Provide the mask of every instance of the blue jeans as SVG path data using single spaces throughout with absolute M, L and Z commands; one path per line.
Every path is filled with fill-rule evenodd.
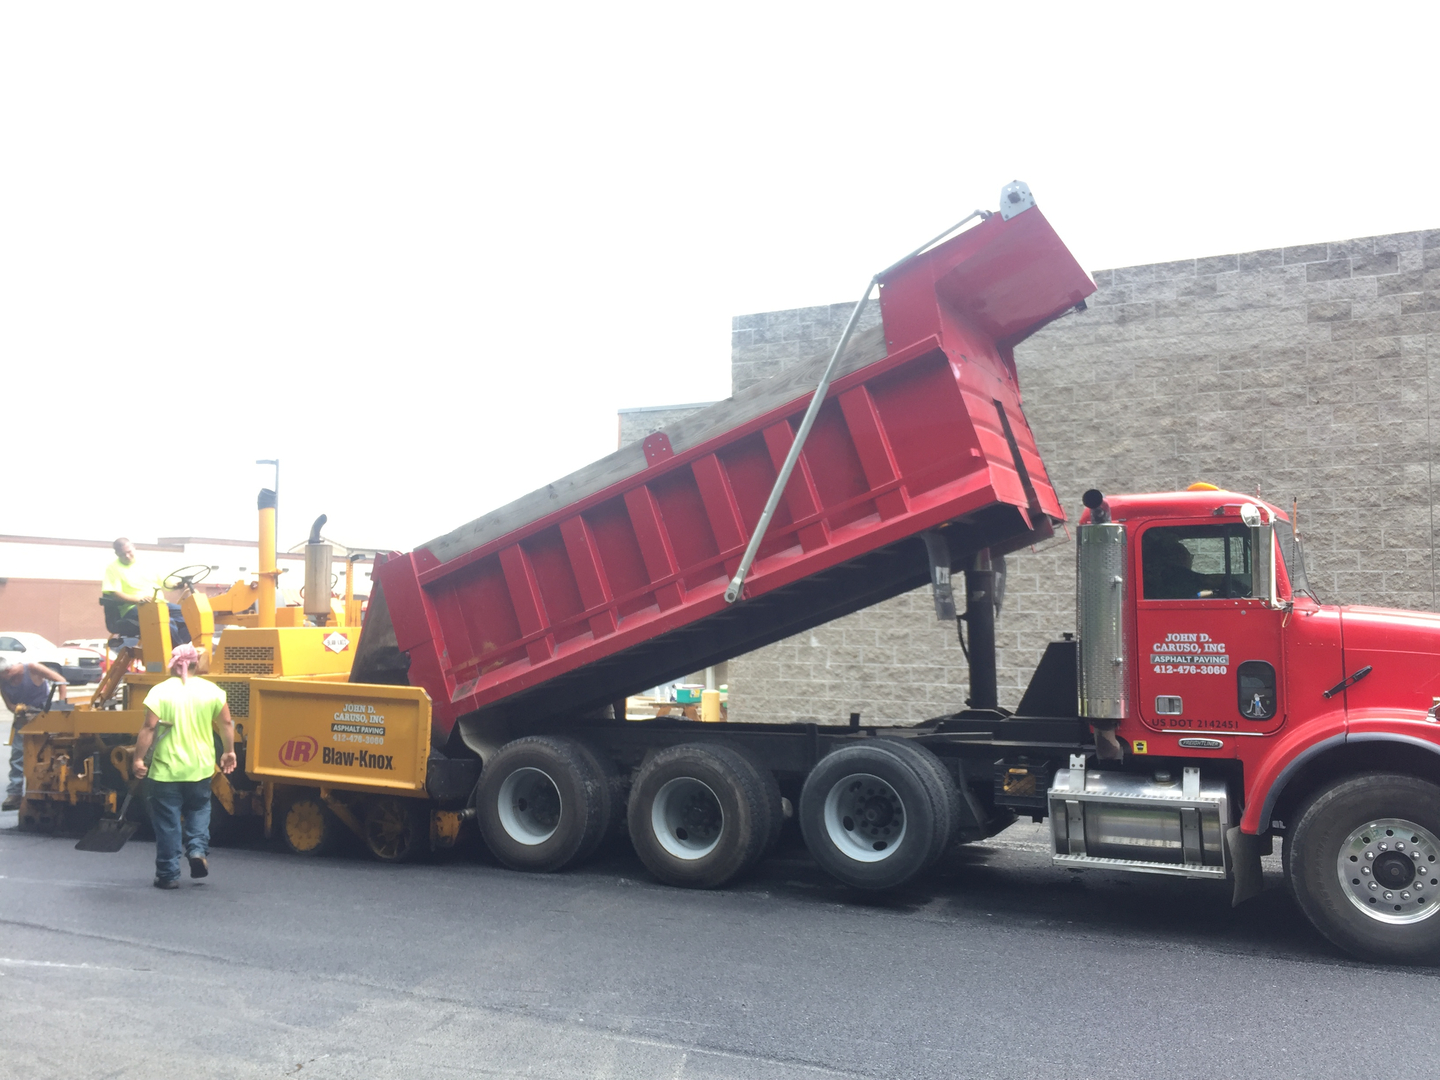
M 163 782 L 146 779 L 147 797 L 156 844 L 156 876 L 160 881 L 179 878 L 181 852 L 187 857 L 208 856 L 211 806 L 211 780 L 206 779 L 188 782 Z
M 191 642 L 191 636 L 184 620 L 183 614 L 180 604 L 168 603 L 170 617 L 172 646 Z
M 172 646 L 191 642 L 190 634 L 180 605 L 168 602 Z M 125 614 L 119 616 L 116 625 L 118 634 L 129 637 L 138 637 L 140 633 L 137 607 L 131 605 Z

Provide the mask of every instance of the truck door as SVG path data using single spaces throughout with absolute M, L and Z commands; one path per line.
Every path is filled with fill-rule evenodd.
M 1213 519 L 1187 524 L 1155 524 L 1142 529 L 1136 551 L 1137 658 L 1140 718 L 1154 729 L 1271 732 L 1285 719 L 1282 638 L 1283 612 L 1265 607 L 1252 593 L 1251 531 L 1240 522 L 1217 523 Z

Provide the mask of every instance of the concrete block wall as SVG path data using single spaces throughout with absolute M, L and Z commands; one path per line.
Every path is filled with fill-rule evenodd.
M 833 351 L 854 308 L 853 302 L 736 316 L 732 321 L 732 393 L 737 393 L 755 383 L 778 373 L 791 364 Z M 862 312 L 857 331 L 877 325 L 881 322 L 878 301 L 872 298 Z
M 1287 505 L 1298 496 L 1312 583 L 1324 601 L 1435 610 L 1434 456 L 1440 433 L 1440 229 L 1099 271 L 1087 311 L 1061 318 L 1016 351 L 1025 409 L 1062 503 L 1073 521 L 1086 487 L 1117 491 L 1174 490 L 1200 479 Z M 953 627 L 936 624 L 928 594 L 921 590 L 731 661 L 731 719 L 841 721 L 854 709 L 871 722 L 913 722 L 963 707 L 967 676 Z M 1006 605 L 998 623 L 1001 703 L 1015 706 L 1047 641 L 1073 626 L 1073 549 L 1063 540 L 1038 553 L 1011 555 Z M 834 346 L 852 305 L 840 305 L 737 316 L 733 322 L 733 384 L 736 390 Z
M 618 413 L 618 439 L 617 448 L 641 441 L 650 434 L 680 420 L 712 403 L 701 403 L 621 409 Z

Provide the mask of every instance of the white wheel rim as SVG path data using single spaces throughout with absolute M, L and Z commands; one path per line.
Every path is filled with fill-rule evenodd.
M 562 810 L 562 801 L 558 788 L 551 777 L 541 770 L 527 767 L 513 771 L 502 782 L 498 795 L 498 815 L 503 829 L 512 840 L 528 846 L 538 845 L 553 837 L 558 827 Z
M 1375 819 L 1351 832 L 1339 853 L 1337 869 L 1343 889 L 1351 903 L 1376 921 L 1392 924 L 1409 924 L 1429 918 L 1440 908 L 1440 839 L 1425 829 L 1405 819 Z
M 697 779 L 689 777 L 678 777 L 665 783 L 657 793 L 652 803 L 651 822 L 654 835 L 664 850 L 677 859 L 692 861 L 705 857 L 715 849 L 724 830 L 724 814 L 718 798 L 710 787 Z
M 891 785 L 872 773 L 849 774 L 833 784 L 825 800 L 823 814 L 825 829 L 832 845 L 846 856 L 859 862 L 875 863 L 891 857 L 901 848 L 906 834 L 908 814 L 900 797 Z

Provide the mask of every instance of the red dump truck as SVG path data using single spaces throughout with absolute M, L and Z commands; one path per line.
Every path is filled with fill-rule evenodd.
M 1308 589 L 1289 516 L 1259 499 L 1202 485 L 1183 492 L 1124 496 L 1087 492 L 1077 539 L 1077 631 L 1051 643 L 1014 712 L 997 703 L 993 620 L 1004 558 L 1052 536 L 1065 517 L 1022 409 L 1013 349 L 1044 325 L 1082 307 L 1094 286 L 1018 182 L 1002 192 L 1002 210 L 876 275 L 882 326 L 847 337 L 834 355 L 764 382 L 376 568 L 374 591 L 350 679 L 421 686 L 433 701 L 429 789 L 463 793 L 495 857 L 516 870 L 555 871 L 575 864 L 621 827 L 656 878 L 678 886 L 719 887 L 762 857 L 792 815 L 817 863 L 841 881 L 865 890 L 895 887 L 927 869 L 953 844 L 992 836 L 1023 815 L 1051 821 L 1056 864 L 1232 881 L 1236 903 L 1260 890 L 1262 857 L 1282 835 L 1287 876 L 1304 913 L 1336 944 L 1360 956 L 1408 961 L 1440 956 L 1440 662 L 1440 616 L 1319 604 Z M 962 572 L 971 694 L 963 710 L 912 727 L 867 726 L 857 714 L 830 724 L 629 722 L 616 707 L 627 696 L 929 583 L 941 618 L 957 618 L 949 579 Z

